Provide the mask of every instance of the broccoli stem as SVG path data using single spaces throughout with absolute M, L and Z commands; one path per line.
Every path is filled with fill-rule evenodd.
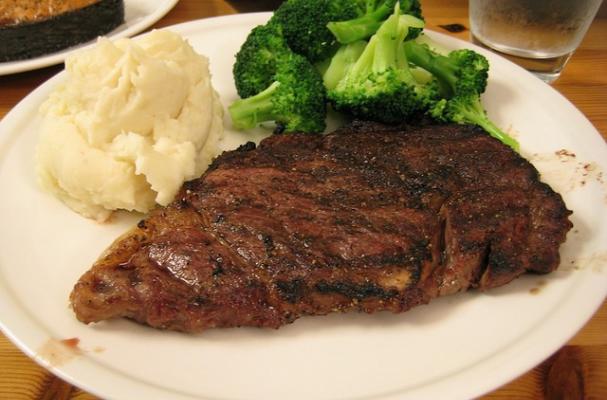
M 256 95 L 243 99 L 236 100 L 233 104 L 229 106 L 229 111 L 235 128 L 242 130 L 251 129 L 261 122 L 274 120 L 274 107 L 272 99 L 277 89 L 281 84 L 278 82 L 274 82 L 268 87 Z
M 518 141 L 504 132 L 489 119 L 482 105 L 479 97 L 475 96 L 474 100 L 463 102 L 458 102 L 456 106 L 457 112 L 456 122 L 461 123 L 469 123 L 477 125 L 481 127 L 493 137 L 499 140 L 513 149 L 518 152 L 520 147 Z
M 456 72 L 458 67 L 454 64 L 452 60 L 445 56 L 432 52 L 427 45 L 420 44 L 414 41 L 407 41 L 404 46 L 406 57 L 414 64 L 428 71 L 438 79 L 441 90 L 446 98 L 454 95 L 457 79 Z
M 353 19 L 345 21 L 336 21 L 328 23 L 327 27 L 341 44 L 346 44 L 371 37 L 379 28 L 386 17 L 392 12 L 392 8 L 385 2 L 375 9 L 373 2 L 367 2 L 367 8 L 366 12 L 363 16 Z
M 349 74 L 346 75 L 346 79 L 357 80 L 366 74 L 370 72 L 374 62 L 375 49 L 377 44 L 377 40 L 373 40 L 376 38 L 372 38 L 371 40 L 364 49 L 362 53 L 356 62 L 352 67 Z
M 398 16 L 392 15 L 382 25 L 371 40 L 376 42 L 374 50 L 373 63 L 372 68 L 373 72 L 382 72 L 396 65 L 396 56 L 400 41 L 404 40 L 404 36 L 401 37 L 398 22 Z
M 365 13 L 368 14 L 374 11 L 377 7 L 377 0 L 366 0 L 365 3 L 366 7 L 365 9 Z
M 411 26 L 415 28 L 423 28 L 424 24 L 421 19 L 421 13 L 418 0 L 401 1 L 391 0 L 380 0 L 381 4 L 376 0 L 367 0 L 362 7 L 362 15 L 353 19 L 342 21 L 333 21 L 328 23 L 327 27 L 341 44 L 346 44 L 361 40 L 365 40 L 371 37 L 377 31 L 388 16 L 392 13 L 394 8 L 397 6 L 402 13 L 408 14 L 419 22 Z
M 352 68 L 351 72 L 348 76 L 356 80 L 363 78 L 370 73 L 381 73 L 389 69 L 399 67 L 404 75 L 408 70 L 408 63 L 406 59 L 403 59 L 402 44 L 408 31 L 408 26 L 400 24 L 399 13 L 399 9 L 395 9 L 395 13 L 386 20 L 372 37 L 360 56 Z
M 323 81 L 326 88 L 330 90 L 336 87 L 339 82 L 350 70 L 359 58 L 367 45 L 367 42 L 363 41 L 357 41 L 341 47 L 330 61 L 330 63 L 323 75 Z

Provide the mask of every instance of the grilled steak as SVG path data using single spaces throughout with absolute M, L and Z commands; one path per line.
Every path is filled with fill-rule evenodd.
M 257 149 L 252 143 L 219 156 L 202 178 L 186 183 L 171 206 L 157 209 L 113 245 L 77 283 L 70 298 L 78 319 L 86 323 L 117 317 L 127 317 L 158 328 L 195 332 L 214 327 L 255 326 L 276 328 L 304 315 L 322 315 L 335 311 L 402 312 L 436 297 L 472 288 L 487 289 L 503 285 L 527 271 L 547 273 L 559 266 L 559 247 L 571 226 L 562 198 L 539 179 L 535 168 L 513 151 L 474 127 L 458 126 L 390 127 L 372 123 L 357 122 L 323 137 L 302 134 L 278 135 L 263 140 Z
M 77 44 L 89 41 L 112 30 L 124 21 L 124 7 L 123 0 L 1 0 L 0 5 L 0 62 L 27 59 L 58 51 Z

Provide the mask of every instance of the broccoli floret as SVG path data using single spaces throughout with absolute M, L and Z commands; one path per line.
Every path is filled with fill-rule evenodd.
M 421 44 L 415 41 L 407 41 L 404 46 L 407 57 L 412 63 L 428 71 L 437 77 L 444 97 L 450 97 L 460 93 L 471 92 L 483 93 L 486 87 L 488 76 L 489 64 L 486 58 L 473 50 L 465 49 L 451 51 L 447 56 L 435 52 L 426 44 Z
M 492 122 L 487 115 L 485 110 L 482 105 L 479 94 L 471 93 L 458 95 L 449 99 L 442 99 L 435 103 L 430 111 L 430 115 L 437 120 L 445 122 L 453 122 L 461 124 L 472 124 L 480 126 L 493 137 L 517 151 L 519 150 L 519 145 L 517 141 L 505 133 Z
M 287 0 L 275 11 L 270 23 L 280 25 L 289 46 L 293 51 L 304 56 L 312 63 L 331 57 L 338 46 L 335 38 L 326 25 L 331 21 L 339 21 L 355 18 L 358 14 L 358 5 L 353 0 Z
M 390 123 L 397 123 L 408 119 L 414 115 L 426 110 L 431 101 L 437 96 L 438 88 L 435 79 L 423 84 L 417 81 L 409 68 L 409 64 L 404 51 L 403 42 L 409 27 L 401 17 L 399 8 L 395 7 L 394 12 L 378 29 L 353 65 L 348 65 L 349 61 L 344 61 L 339 51 L 336 55 L 336 67 L 327 69 L 337 75 L 342 71 L 346 74 L 333 88 L 328 90 L 328 97 L 336 110 L 361 118 Z M 325 80 L 330 88 L 338 78 L 334 76 L 328 77 L 325 72 Z M 346 46 L 344 52 L 349 51 Z
M 276 70 L 276 66 L 277 60 L 288 56 L 291 52 L 282 34 L 282 30 L 279 25 L 271 24 L 256 26 L 250 33 L 236 55 L 235 63 L 233 67 L 233 74 L 237 91 L 240 97 L 245 98 L 255 95 L 265 89 L 272 83 Z
M 321 132 L 325 129 L 326 107 L 326 92 L 320 75 L 308 60 L 298 54 L 290 53 L 289 57 L 283 57 L 277 60 L 276 71 L 272 83 L 261 92 L 253 96 L 235 101 L 229 108 L 234 127 L 243 130 L 250 129 L 263 122 L 275 121 L 280 131 L 292 132 L 296 131 L 307 132 Z
M 498 139 L 515 150 L 519 147 L 518 142 L 500 129 L 491 121 L 481 103 L 481 95 L 487 86 L 487 79 L 489 75 L 489 63 L 484 56 L 472 50 L 465 49 L 452 51 L 446 56 L 432 51 L 428 45 L 410 41 L 405 44 L 405 52 L 409 60 L 414 64 L 426 70 L 436 77 L 440 85 L 442 98 L 430 106 L 430 115 L 440 121 L 479 125 L 492 136 Z
M 358 0 L 361 15 L 355 18 L 344 21 L 332 20 L 327 26 L 340 43 L 345 44 L 351 43 L 360 40 L 365 40 L 371 37 L 378 30 L 381 25 L 392 12 L 398 0 Z M 399 4 L 401 13 L 411 15 L 423 21 L 421 6 L 419 0 L 401 0 Z M 406 41 L 417 37 L 422 30 L 423 24 L 421 26 L 413 27 L 407 32 Z

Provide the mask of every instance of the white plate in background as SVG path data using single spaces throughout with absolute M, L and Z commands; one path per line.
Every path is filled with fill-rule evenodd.
M 10 112 L 0 124 L 0 328 L 24 352 L 65 380 L 105 399 L 320 399 L 327 400 L 472 398 L 492 390 L 534 367 L 568 341 L 587 322 L 607 294 L 607 190 L 601 173 L 607 170 L 607 147 L 596 129 L 576 108 L 552 88 L 514 64 L 472 45 L 440 34 L 429 34 L 447 48 L 471 47 L 489 57 L 491 64 L 491 75 L 484 102 L 493 120 L 518 136 L 523 154 L 531 159 L 574 212 L 572 219 L 575 225 L 562 249 L 562 264 L 557 272 L 543 276 L 529 275 L 487 293 L 470 292 L 442 298 L 399 315 L 380 313 L 373 315 L 351 314 L 303 318 L 276 331 L 250 328 L 216 329 L 195 336 L 157 330 L 120 319 L 91 326 L 78 323 L 68 305 L 68 296 L 75 282 L 115 238 L 132 226 L 139 216 L 121 214 L 110 224 L 97 224 L 76 214 L 36 186 L 33 160 L 39 120 L 36 113 L 41 103 L 64 77 L 61 73 L 31 93 Z M 185 36 L 198 51 L 210 57 L 214 85 L 226 106 L 236 98 L 231 72 L 234 55 L 251 28 L 267 20 L 269 13 L 236 15 L 195 21 L 168 28 Z M 78 337 L 81 354 L 66 362 L 53 362 L 43 350 L 50 340 Z M 247 140 L 246 134 L 232 132 L 228 117 L 226 149 Z
M 124 0 L 125 14 L 125 22 L 104 36 L 114 39 L 125 37 L 129 37 L 141 32 L 152 25 L 169 12 L 179 0 Z M 94 40 L 89 42 L 73 46 L 60 51 L 25 60 L 21 60 L 4 62 L 0 62 L 0 76 L 37 69 L 64 62 L 66 56 L 73 51 L 92 44 L 96 41 Z

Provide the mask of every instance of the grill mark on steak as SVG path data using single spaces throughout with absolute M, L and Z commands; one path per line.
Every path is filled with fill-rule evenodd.
M 203 177 L 186 183 L 171 206 L 156 209 L 127 235 L 117 241 L 76 284 L 70 298 L 77 318 L 86 323 L 124 316 L 158 328 L 195 332 L 214 327 L 255 326 L 276 328 L 305 315 L 321 315 L 336 311 L 405 311 L 432 298 L 474 288 L 484 290 L 503 285 L 527 271 L 545 273 L 554 270 L 559 264 L 558 249 L 570 228 L 569 213 L 560 196 L 539 180 L 538 172 L 526 160 L 479 129 L 458 125 L 403 127 L 357 122 L 325 136 L 299 134 L 271 136 L 256 147 L 252 142 L 219 156 Z
M 347 282 L 330 282 L 320 281 L 315 286 L 315 290 L 321 293 L 332 294 L 338 294 L 343 296 L 348 299 L 352 299 L 359 301 L 369 298 L 376 298 L 382 300 L 386 300 L 395 297 L 400 293 L 395 289 L 386 289 L 373 283 L 369 282 L 354 284 Z

